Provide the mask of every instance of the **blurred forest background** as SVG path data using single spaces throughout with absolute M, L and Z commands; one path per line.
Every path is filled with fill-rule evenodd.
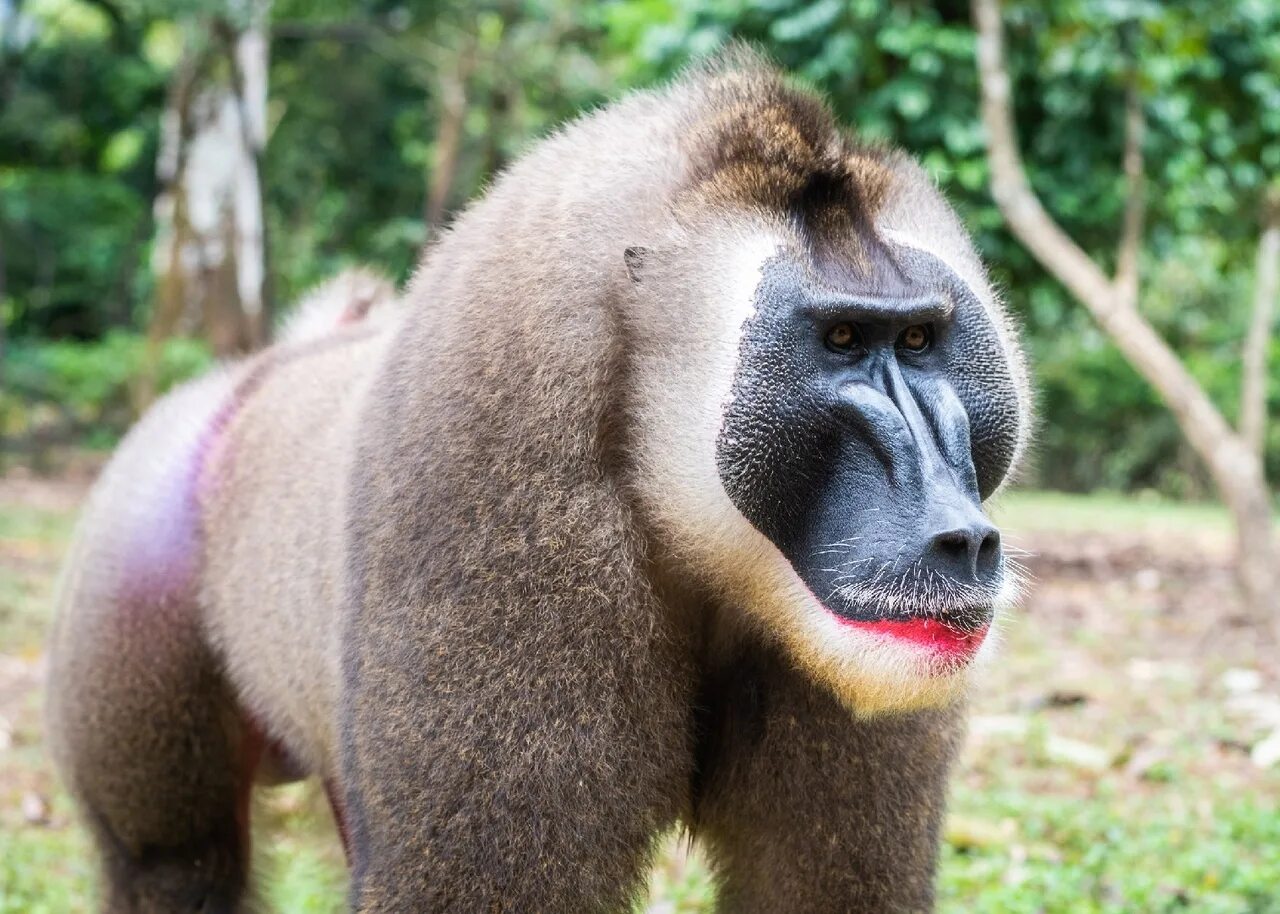
M 150 339 L 159 387 L 194 370 L 208 358 L 257 344 L 274 314 L 343 265 L 366 261 L 406 278 L 423 244 L 533 137 L 630 87 L 653 84 L 736 35 L 757 42 L 785 66 L 826 92 L 844 123 L 915 152 L 957 206 L 1025 327 L 1039 385 L 1041 428 L 1031 485 L 1073 491 L 1108 489 L 1202 498 L 1210 480 L 1157 396 L 1064 288 L 1008 232 L 991 196 L 970 10 L 965 2 L 653 0 L 606 2 L 405 3 L 386 0 L 237 0 L 227 7 L 194 0 L 0 0 L 0 311 L 3 315 L 6 377 L 0 415 L 5 454 L 29 453 L 62 436 L 107 443 L 129 422 Z M 1136 75 L 1145 113 L 1147 228 L 1140 253 L 1143 311 L 1229 418 L 1239 415 L 1242 365 L 1259 244 L 1280 168 L 1280 7 L 1269 0 L 1230 3 L 1079 0 L 1050 4 L 1016 1 L 1005 5 L 1008 66 L 1016 88 L 1016 118 L 1031 184 L 1059 223 L 1099 263 L 1113 265 L 1127 195 L 1122 162 L 1126 85 Z M 1271 479 L 1280 478 L 1280 426 L 1271 427 L 1265 445 Z M 1270 404 L 1280 403 L 1280 359 L 1271 359 Z
M 1275 0 L 1005 0 L 757 0 L 487 0 L 473 3 L 382 0 L 0 0 L 0 774 L 0 912 L 80 909 L 91 867 L 39 750 L 38 686 L 52 581 L 84 483 L 67 466 L 110 447 L 151 398 L 219 358 L 258 348 L 302 293 L 346 265 L 370 263 L 403 282 L 426 245 L 502 166 L 557 124 L 632 87 L 653 85 L 734 38 L 747 39 L 827 95 L 843 123 L 916 154 L 959 210 L 1024 329 L 1038 392 L 1039 434 L 1031 469 L 1004 509 L 1037 575 L 1026 616 L 974 728 L 943 856 L 944 910 L 1280 912 L 1280 652 L 1261 649 L 1276 628 L 1275 558 L 1270 513 L 1280 466 L 1280 343 L 1272 332 L 1280 262 L 1280 3 Z M 270 901 L 289 911 L 335 911 L 342 864 L 330 837 L 279 839 Z M 700 864 L 674 851 L 655 875 L 653 911 L 706 910 L 713 893 Z M 268 821 L 325 818 L 314 795 L 286 790 L 269 801 Z

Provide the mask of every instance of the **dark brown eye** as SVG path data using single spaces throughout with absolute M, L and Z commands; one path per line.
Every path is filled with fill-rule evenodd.
M 898 339 L 898 345 L 902 348 L 914 352 L 921 352 L 927 349 L 931 341 L 931 334 L 927 325 L 911 325 L 902 332 Z
M 831 349 L 840 352 L 846 352 L 852 349 L 858 342 L 858 333 L 851 323 L 842 323 L 834 326 L 828 330 L 825 338 L 827 346 Z

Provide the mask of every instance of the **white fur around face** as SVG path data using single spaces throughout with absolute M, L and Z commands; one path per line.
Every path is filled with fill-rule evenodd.
M 964 692 L 973 663 L 945 665 L 930 649 L 843 623 L 813 595 L 778 548 L 748 522 L 725 492 L 716 463 L 717 441 L 731 397 L 744 327 L 754 314 L 757 289 L 765 262 L 790 246 L 783 233 L 738 231 L 713 241 L 714 256 L 689 257 L 688 263 L 721 263 L 721 268 L 681 283 L 690 277 L 653 277 L 648 294 L 667 299 L 679 295 L 683 306 L 662 327 L 638 366 L 641 496 L 679 558 L 719 592 L 728 605 L 745 613 L 747 624 L 783 647 L 798 665 L 829 687 L 853 712 L 862 716 L 945 705 Z M 990 635 L 978 657 L 990 655 Z

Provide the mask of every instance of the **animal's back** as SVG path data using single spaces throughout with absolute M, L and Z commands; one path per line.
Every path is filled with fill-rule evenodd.
M 266 356 L 242 381 L 240 399 L 204 474 L 206 552 L 201 594 L 209 637 L 224 659 L 245 711 L 288 756 L 291 766 L 329 778 L 333 773 L 333 726 L 339 674 L 338 626 L 344 583 L 344 518 L 350 462 L 362 403 L 379 370 L 391 333 L 381 330 L 343 333 Z

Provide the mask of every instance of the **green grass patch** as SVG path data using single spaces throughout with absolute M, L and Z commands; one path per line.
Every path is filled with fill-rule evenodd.
M 1046 794 L 1023 787 L 994 788 L 954 796 L 951 814 L 992 823 L 993 841 L 944 845 L 939 892 L 941 913 L 981 911 L 985 914 L 1128 914 L 1132 912 L 1211 912 L 1215 914 L 1273 914 L 1280 911 L 1280 816 L 1275 799 L 1234 796 L 1205 789 L 1179 772 L 1166 773 L 1178 786 L 1158 791 L 1135 791 L 1117 778 L 1103 778 L 1088 797 Z
M 991 513 L 996 521 L 1016 531 L 1037 532 L 1107 532 L 1124 531 L 1137 533 L 1198 532 L 1229 533 L 1231 526 L 1230 516 L 1222 505 L 1212 502 L 1178 502 L 1155 495 L 1134 496 L 1106 493 L 1084 495 L 1043 491 L 1013 491 L 999 497 Z
M 76 517 L 75 513 L 34 507 L 18 503 L 7 502 L 0 504 L 0 547 L 23 546 L 58 550 L 59 555 L 69 542 Z
M 10 503 L 0 504 L 0 653 L 36 652 L 42 644 L 51 614 L 55 579 L 74 526 L 74 513 Z

